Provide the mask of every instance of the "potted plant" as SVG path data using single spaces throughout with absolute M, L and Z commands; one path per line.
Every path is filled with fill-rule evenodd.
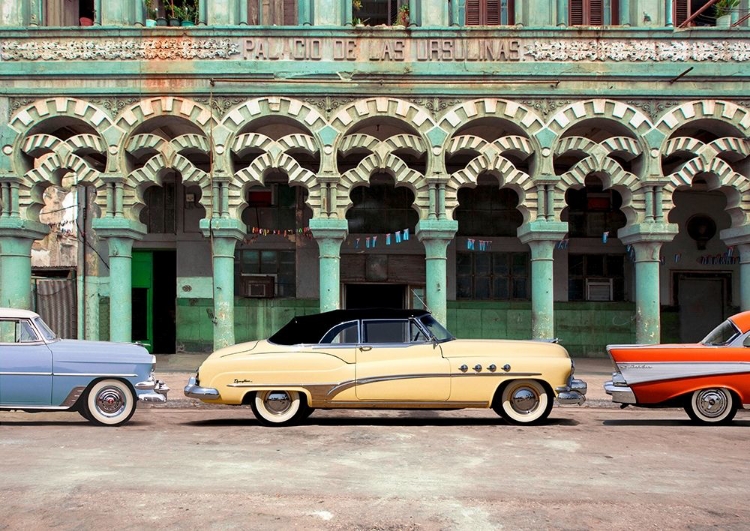
M 157 10 L 153 4 L 154 0 L 143 0 L 144 7 L 145 9 L 146 19 L 145 23 L 146 27 L 153 27 L 157 25 Z
M 197 23 L 198 11 L 198 1 L 193 2 L 188 0 L 183 5 L 183 9 L 182 26 L 193 26 Z
M 358 12 L 362 7 L 362 0 L 352 0 L 352 26 L 364 26 L 362 19 L 354 14 Z
M 169 26 L 180 26 L 180 17 L 182 14 L 182 6 L 178 3 L 176 4 L 175 0 L 168 0 L 165 4 L 165 10 L 167 14 Z
M 716 27 L 730 27 L 731 25 L 732 16 L 736 11 L 739 5 L 740 0 L 718 0 L 714 5 L 714 12 L 716 19 Z
M 410 12 L 408 4 L 402 4 L 399 8 L 397 14 L 395 25 L 407 27 L 409 24 L 409 18 Z

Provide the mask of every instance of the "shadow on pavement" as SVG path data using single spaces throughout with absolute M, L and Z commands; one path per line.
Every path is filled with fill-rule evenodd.
M 337 417 L 335 418 L 311 418 L 294 426 L 284 427 L 303 427 L 308 425 L 321 426 L 426 426 L 506 426 L 510 428 L 534 428 L 546 426 L 577 426 L 580 422 L 570 419 L 549 419 L 544 423 L 529 426 L 509 424 L 500 419 L 482 419 L 428 418 L 358 417 Z M 261 426 L 255 418 L 240 418 L 228 419 L 224 418 L 182 422 L 184 426 L 204 427 L 233 426 Z

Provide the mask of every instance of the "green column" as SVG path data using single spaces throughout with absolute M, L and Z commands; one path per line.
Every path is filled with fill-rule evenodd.
M 728 246 L 735 246 L 740 255 L 740 306 L 742 311 L 750 310 L 750 225 L 722 230 L 720 236 L 723 242 Z
M 237 241 L 244 239 L 245 233 L 242 229 L 243 225 L 240 221 L 226 218 L 217 218 L 201 219 L 201 229 L 204 235 L 211 240 L 213 271 L 213 300 L 214 306 L 213 325 L 213 349 L 217 350 L 235 343 L 234 327 L 234 261 L 235 249 Z
M 426 273 L 426 301 L 427 306 L 434 316 L 441 324 L 445 325 L 447 321 L 447 247 L 453 239 L 458 229 L 458 221 L 443 219 L 441 220 L 421 220 L 416 227 L 416 237 L 425 245 Z
M 677 225 L 661 223 L 643 223 L 622 228 L 618 230 L 618 237 L 623 244 L 632 245 L 635 252 L 635 278 L 636 326 L 636 342 L 643 344 L 654 344 L 660 342 L 660 281 L 659 277 L 660 259 L 660 250 L 663 244 L 672 240 L 677 232 Z
M 141 223 L 121 217 L 94 218 L 92 225 L 98 236 L 107 239 L 109 255 L 110 318 L 110 341 L 123 342 L 132 342 L 132 253 L 133 241 L 141 239 L 146 232 L 145 228 Z
M 340 248 L 348 233 L 348 222 L 344 219 L 328 218 L 312 218 L 309 225 L 319 247 L 320 307 L 321 312 L 330 311 L 340 308 Z
M 549 339 L 554 338 L 554 264 L 553 257 L 555 245 L 564 237 L 567 231 L 567 223 L 541 220 L 522 225 L 518 230 L 518 237 L 521 242 L 529 245 L 531 254 L 532 337 L 536 339 Z
M 28 221 L 15 217 L 2 217 L 0 221 L 0 277 L 2 281 L 0 285 L 0 305 L 20 309 L 32 309 L 31 288 L 31 247 L 34 241 L 45 237 L 49 228 L 42 224 Z

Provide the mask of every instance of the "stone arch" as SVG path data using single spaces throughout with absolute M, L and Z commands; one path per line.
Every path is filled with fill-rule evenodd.
M 664 143 L 670 141 L 669 136 L 680 127 L 693 121 L 705 119 L 714 119 L 734 126 L 747 136 L 750 132 L 750 110 L 731 102 L 720 100 L 699 100 L 685 103 L 672 109 L 657 122 L 653 127 L 665 135 Z
M 497 178 L 501 188 L 507 187 L 512 189 L 518 194 L 519 200 L 518 210 L 522 213 L 524 223 L 534 221 L 536 212 L 528 206 L 536 204 L 537 196 L 536 188 L 529 175 L 515 167 L 512 162 L 500 155 L 491 153 L 485 153 L 473 159 L 465 168 L 450 175 L 446 188 L 446 214 L 449 219 L 453 219 L 454 210 L 459 206 L 458 199 L 458 190 L 463 187 L 476 187 L 479 176 L 483 173 L 489 173 Z
M 342 174 L 335 193 L 335 204 L 332 209 L 340 219 L 345 219 L 346 213 L 353 205 L 350 194 L 353 188 L 360 186 L 368 186 L 370 176 L 377 171 L 387 173 L 395 179 L 395 186 L 406 186 L 414 193 L 415 199 L 412 207 L 418 212 L 420 220 L 426 219 L 429 211 L 429 188 L 424 175 L 408 166 L 404 161 L 390 151 L 374 153 L 365 158 L 358 166 Z
M 453 138 L 458 130 L 465 127 L 473 121 L 483 118 L 495 118 L 512 123 L 526 130 L 530 138 L 544 127 L 542 120 L 531 108 L 512 101 L 496 98 L 485 98 L 464 102 L 446 111 L 438 121 L 438 125 L 446 132 L 448 141 Z
M 550 118 L 547 126 L 560 140 L 566 131 L 573 126 L 592 119 L 601 119 L 610 120 L 615 124 L 622 126 L 632 132 L 634 137 L 642 142 L 642 137 L 653 127 L 647 116 L 635 107 L 623 102 L 605 99 L 594 99 L 575 102 L 562 108 Z
M 77 135 L 65 140 L 46 134 L 35 134 L 25 137 L 20 147 L 21 151 L 32 157 L 40 157 L 47 155 L 37 167 L 26 172 L 19 186 L 19 210 L 21 214 L 31 216 L 27 219 L 38 220 L 39 213 L 44 206 L 43 191 L 50 185 L 62 186 L 62 175 L 69 172 L 75 173 L 77 183 L 89 184 L 96 187 L 98 196 L 103 186 L 99 179 L 100 172 L 88 164 L 79 154 L 83 151 L 91 151 L 103 154 L 107 151 L 102 139 L 96 135 L 86 134 Z
M 131 153 L 137 153 L 146 150 L 156 152 L 146 161 L 143 166 L 130 172 L 125 179 L 123 198 L 123 205 L 125 216 L 138 221 L 141 211 L 145 205 L 144 192 L 151 185 L 161 186 L 165 170 L 172 169 L 181 174 L 183 184 L 195 184 L 201 189 L 201 203 L 209 216 L 211 211 L 212 193 L 210 174 L 198 168 L 185 156 L 180 153 L 187 150 L 195 150 L 208 153 L 210 146 L 206 137 L 194 134 L 181 135 L 170 141 L 153 134 L 140 134 L 131 138 L 124 151 Z M 106 203 L 99 207 L 106 208 Z
M 727 196 L 727 205 L 725 211 L 729 214 L 733 228 L 742 226 L 750 223 L 750 180 L 745 176 L 734 171 L 728 163 L 720 158 L 701 155 L 686 162 L 679 171 L 667 176 L 668 182 L 664 188 L 664 197 L 663 202 L 666 207 L 664 213 L 667 218 L 674 193 L 678 188 L 690 186 L 694 178 L 701 174 L 710 174 L 714 177 L 707 179 L 709 191 L 720 189 Z

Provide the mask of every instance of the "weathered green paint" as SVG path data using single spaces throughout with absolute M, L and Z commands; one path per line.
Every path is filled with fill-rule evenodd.
M 660 343 L 660 298 L 659 281 L 660 251 L 663 243 L 671 241 L 677 232 L 677 226 L 663 223 L 644 223 L 626 227 L 618 231 L 618 236 L 622 243 L 633 246 L 635 253 L 635 298 L 637 310 L 636 315 L 636 339 L 637 343 L 652 344 Z
M 446 255 L 447 247 L 453 239 L 458 229 L 458 222 L 454 220 L 429 220 L 421 220 L 416 227 L 416 236 L 423 244 L 425 248 L 426 272 L 426 304 L 437 320 L 444 325 L 447 321 L 447 282 L 446 267 L 447 259 Z
M 567 223 L 538 220 L 538 221 L 522 225 L 518 231 L 518 237 L 521 242 L 529 245 L 531 251 L 532 307 L 532 337 L 538 339 L 550 339 L 555 337 L 554 316 L 554 306 L 553 257 L 555 244 L 563 238 L 567 231 Z
M 111 236 L 107 238 L 109 250 L 110 299 L 117 302 L 110 307 L 110 340 L 118 342 L 132 342 L 132 249 L 134 238 Z
M 244 236 L 243 224 L 237 220 L 221 218 L 210 218 L 201 220 L 201 229 L 206 237 L 211 239 L 214 289 L 213 288 L 214 306 L 211 318 L 214 326 L 213 342 L 214 350 L 235 344 L 234 327 L 234 254 L 237 241 L 242 240 Z
M 31 290 L 31 247 L 34 240 L 45 236 L 47 227 L 37 223 L 25 222 L 17 218 L 5 218 L 0 218 L 0 278 L 2 282 L 0 286 L 0 305 L 14 308 L 27 309 L 32 309 Z
M 320 311 L 322 312 L 334 310 L 340 308 L 340 248 L 348 233 L 348 222 L 344 219 L 322 219 L 314 218 L 310 220 L 310 228 L 319 246 L 320 288 Z
M 739 252 L 740 260 L 740 308 L 743 310 L 750 310 L 750 226 L 742 226 L 742 227 L 726 229 L 721 231 L 720 236 L 727 246 L 736 246 Z

